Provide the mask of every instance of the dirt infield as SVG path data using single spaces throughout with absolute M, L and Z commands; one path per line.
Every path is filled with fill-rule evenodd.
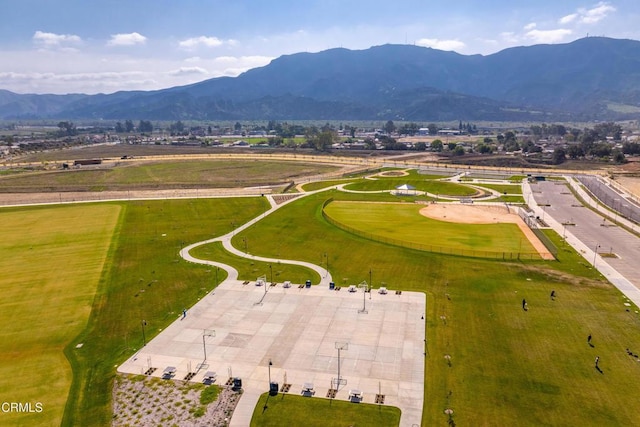
M 420 210 L 420 214 L 426 217 L 442 221 L 458 223 L 479 224 L 513 223 L 517 225 L 543 259 L 546 260 L 555 260 L 553 256 L 544 245 L 532 231 L 524 222 L 516 212 L 515 208 L 508 208 L 504 206 L 471 205 L 457 204 L 430 204 Z

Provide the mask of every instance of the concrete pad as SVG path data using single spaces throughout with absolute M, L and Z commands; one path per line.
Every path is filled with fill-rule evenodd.
M 314 383 L 316 398 L 324 397 L 338 374 L 338 351 L 335 343 L 348 343 L 348 348 L 340 351 L 340 375 L 347 383 L 339 387 L 336 399 L 347 400 L 350 388 L 363 391 L 364 403 L 374 403 L 375 395 L 380 392 L 385 395 L 385 404 L 399 407 L 402 411 L 401 426 L 421 425 L 424 390 L 424 350 L 426 297 L 423 293 L 404 292 L 400 295 L 371 293 L 364 295 L 361 289 L 354 293 L 330 290 L 325 285 L 306 288 L 276 286 L 267 288 L 245 285 L 241 281 L 227 280 L 187 311 L 186 319 L 177 320 L 117 369 L 120 373 L 143 374 L 150 366 L 158 369 L 151 375 L 160 377 L 167 366 L 177 367 L 176 379 L 183 379 L 190 370 L 197 373 L 193 381 L 202 381 L 205 371 L 217 371 L 219 383 L 224 384 L 229 376 L 242 378 L 245 391 L 231 421 L 232 426 L 248 425 L 260 394 L 268 391 L 269 373 L 269 359 L 273 364 L 270 369 L 272 381 L 291 384 L 290 393 L 300 394 L 304 383 Z M 204 329 L 215 332 L 215 336 L 203 337 Z M 207 358 L 204 362 L 205 345 Z

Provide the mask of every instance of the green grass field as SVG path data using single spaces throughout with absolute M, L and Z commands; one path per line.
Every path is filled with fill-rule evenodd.
M 299 200 L 242 233 L 244 237 L 278 235 L 277 241 L 265 240 L 260 255 L 271 256 L 284 247 L 301 259 L 316 263 L 325 250 L 329 256 L 332 274 L 338 283 L 345 277 L 350 284 L 367 279 L 369 267 L 373 272 L 373 284 L 376 288 L 384 281 L 389 288 L 426 292 L 428 305 L 427 326 L 428 354 L 426 362 L 424 426 L 447 422 L 443 410 L 449 407 L 455 410 L 454 418 L 459 425 L 632 425 L 640 423 L 640 416 L 635 409 L 635 397 L 640 391 L 640 365 L 625 353 L 624 348 L 640 349 L 640 320 L 637 314 L 626 311 L 621 293 L 600 278 L 569 247 L 562 248 L 558 262 L 502 262 L 453 257 L 387 246 L 336 229 L 322 219 L 321 206 L 327 195 L 318 195 Z M 596 354 L 608 362 L 603 375 L 597 372 L 592 364 Z M 586 337 L 590 333 L 600 338 L 594 349 L 587 345 Z M 520 306 L 524 297 L 528 302 L 530 311 L 524 312 Z M 559 298 L 552 302 L 549 298 L 550 290 L 555 290 Z M 445 357 L 451 355 L 452 367 L 448 366 Z M 331 193 L 336 198 L 348 197 L 337 193 Z
M 41 402 L 42 413 L 0 413 L 0 424 L 40 426 L 60 425 L 72 378 L 72 370 L 62 351 L 86 325 L 121 208 L 113 204 L 77 205 L 58 208 L 0 210 L 0 220 L 4 224 L 0 246 L 0 308 L 4 318 L 0 325 L 0 402 Z
M 449 253 L 456 253 L 471 256 L 484 256 L 488 253 L 536 253 L 534 248 L 516 225 L 503 223 L 482 225 L 476 224 L 465 224 L 441 221 L 425 217 L 419 213 L 424 205 L 401 203 L 371 203 L 335 201 L 325 207 L 325 213 L 338 222 L 376 240 L 392 243 L 406 244 L 432 252 Z
M 625 299 L 554 233 L 550 236 L 560 248 L 558 261 L 507 262 L 440 255 L 381 243 L 348 233 L 328 223 L 321 214 L 325 199 L 377 201 L 398 200 L 387 194 L 362 195 L 329 191 L 297 200 L 234 237 L 234 242 L 239 249 L 243 238 L 248 241 L 251 254 L 302 260 L 323 265 L 327 259 L 336 284 L 368 281 L 370 269 L 376 289 L 384 282 L 389 289 L 424 292 L 427 296 L 427 346 L 423 425 L 443 425 L 448 421 L 443 409 L 452 408 L 457 425 L 640 425 L 636 396 L 640 393 L 640 364 L 626 354 L 626 347 L 640 353 L 640 317 L 623 305 Z M 48 227 L 19 222 L 37 213 L 52 223 L 70 223 L 78 231 L 94 222 L 93 216 L 82 215 L 68 222 L 68 209 L 87 209 L 92 206 L 113 209 L 111 226 L 103 240 L 105 269 L 100 262 L 82 266 L 62 265 L 75 272 L 86 266 L 98 270 L 93 289 L 56 280 L 61 301 L 67 295 L 75 297 L 67 306 L 85 306 L 84 320 L 74 326 L 61 321 L 58 308 L 39 309 L 30 321 L 31 304 L 17 306 L 9 299 L 3 307 L 10 318 L 26 317 L 19 322 L 24 331 L 58 327 L 74 331 L 58 339 L 71 363 L 74 374 L 62 425 L 102 426 L 111 423 L 111 388 L 116 366 L 142 346 L 140 322 L 147 319 L 149 339 L 215 286 L 215 272 L 210 267 L 186 263 L 176 255 L 182 246 L 229 232 L 232 228 L 265 211 L 265 198 L 145 201 L 115 204 L 14 209 L 1 212 L 15 228 L 2 233 L 46 233 Z M 197 248 L 197 255 L 237 265 L 246 281 L 269 272 L 263 263 L 251 264 L 223 252 L 218 244 Z M 31 284 L 46 274 L 33 269 L 30 245 L 24 242 L 1 252 L 21 269 L 9 271 Z M 308 410 L 292 399 L 294 407 L 280 410 L 269 400 L 267 412 L 286 417 L 291 411 L 304 413 Z M 406 203 L 395 215 L 389 222 L 409 219 L 411 203 Z M 3 342 L 14 338 L 15 323 L 0 331 Z M 67 258 L 68 242 L 54 239 L 52 247 L 61 250 Z M 367 418 L 365 425 L 387 426 L 395 423 Z M 309 272 L 283 269 L 279 275 L 305 276 Z M 23 287 L 9 286 L 13 300 L 19 300 Z M 14 354 L 8 351 L 7 370 L 18 366 Z M 45 348 L 38 352 L 61 361 L 61 356 Z M 594 356 L 599 355 L 603 374 L 594 369 Z M 51 420 L 45 408 L 43 425 L 60 424 Z M 52 376 L 39 383 L 41 389 L 51 387 Z M 3 390 L 15 391 L 15 382 L 7 382 Z M 592 334 L 594 347 L 587 346 L 586 335 Z M 528 301 L 529 311 L 522 311 L 522 298 Z M 556 301 L 549 300 L 550 290 L 556 290 Z M 345 417 L 340 425 L 358 422 Z M 27 295 L 22 300 L 28 302 L 39 295 Z M 60 404 L 64 403 L 64 392 L 58 392 Z M 443 356 L 451 355 L 451 367 Z M 356 410 L 366 407 L 350 404 Z M 87 311 L 93 301 L 88 322 Z
M 190 253 L 197 258 L 217 261 L 232 266 L 237 269 L 240 277 L 252 280 L 264 275 L 270 281 L 281 283 L 287 280 L 293 283 L 305 283 L 306 280 L 311 280 L 314 285 L 320 281 L 320 277 L 316 272 L 301 266 L 291 265 L 280 263 L 270 263 L 246 259 L 237 257 L 225 251 L 220 242 L 216 242 L 194 248 Z M 243 243 L 240 240 L 235 242 L 236 247 L 241 248 Z M 249 243 L 253 249 L 253 242 L 249 242 Z M 256 242 L 256 245 L 261 245 L 261 242 Z
M 0 191 L 10 192 L 33 191 L 96 191 L 134 189 L 237 187 L 276 184 L 288 182 L 296 178 L 334 171 L 336 167 L 328 165 L 278 161 L 222 160 L 186 160 L 184 161 L 162 161 L 126 164 L 116 167 L 106 167 L 24 173 L 0 177 Z
M 107 426 L 111 419 L 111 389 L 116 367 L 142 346 L 141 321 L 147 320 L 147 340 L 151 338 L 177 318 L 182 309 L 192 305 L 215 287 L 215 270 L 207 266 L 190 264 L 178 257 L 179 250 L 188 244 L 228 232 L 236 226 L 264 212 L 266 202 L 263 197 L 256 198 L 141 201 L 123 203 L 123 215 L 121 224 L 115 237 L 109 265 L 103 274 L 89 322 L 77 341 L 85 343 L 81 349 L 75 349 L 75 341 L 70 344 L 66 352 L 72 363 L 75 376 L 62 425 Z M 218 281 L 225 276 L 219 274 Z
M 420 180 L 414 179 L 388 178 L 374 179 L 362 179 L 344 187 L 349 190 L 360 191 L 384 191 L 393 190 L 400 185 L 409 184 L 415 187 L 416 190 L 421 191 L 428 192 L 433 194 L 455 196 L 472 196 L 478 192 L 474 189 L 467 186 L 454 183 L 425 179 Z
M 473 184 L 481 187 L 491 189 L 497 191 L 502 194 L 507 193 L 505 194 L 512 195 L 522 195 L 522 189 L 521 185 L 513 184 L 515 185 L 499 184 L 493 184 L 479 183 L 477 184 Z
M 255 409 L 251 421 L 251 427 L 270 427 L 293 426 L 323 427 L 360 426 L 398 426 L 400 419 L 400 412 L 398 408 L 381 405 L 365 404 L 356 404 L 345 401 L 280 394 L 276 396 L 270 396 L 266 393 L 261 396 Z

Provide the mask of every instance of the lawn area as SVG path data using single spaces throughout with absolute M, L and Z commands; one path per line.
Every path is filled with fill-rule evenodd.
M 337 284 L 367 282 L 371 271 L 373 285 L 427 294 L 427 346 L 423 425 L 446 425 L 445 408 L 452 408 L 457 425 L 640 425 L 637 397 L 640 393 L 640 364 L 626 353 L 626 348 L 640 353 L 640 319 L 618 290 L 609 284 L 555 234 L 550 235 L 560 250 L 558 261 L 507 262 L 440 255 L 381 243 L 351 234 L 328 223 L 322 216 L 322 204 L 326 199 L 374 201 L 398 200 L 387 194 L 348 194 L 332 190 L 298 199 L 233 237 L 236 247 L 242 248 L 244 238 L 251 254 L 300 260 L 325 265 L 326 261 Z M 190 264 L 180 259 L 177 251 L 188 244 L 223 234 L 265 211 L 266 199 L 258 198 L 139 201 L 108 204 L 2 210 L 5 227 L 2 244 L 2 307 L 10 319 L 21 319 L 0 329 L 5 385 L 0 390 L 4 401 L 44 401 L 44 412 L 25 418 L 25 425 L 61 425 L 102 426 L 111 424 L 111 392 L 116 366 L 142 346 L 141 320 L 147 320 L 147 340 L 152 338 L 216 285 L 216 271 L 209 266 Z M 264 399 L 256 406 L 255 425 L 312 425 L 316 413 L 322 418 L 322 425 L 398 425 L 392 408 L 363 405 L 286 395 L 270 399 L 263 415 Z M 243 260 L 225 253 L 218 243 L 194 249 L 194 255 L 235 265 L 247 280 L 269 273 L 268 264 Z M 392 210 L 368 213 L 373 202 L 356 212 L 383 230 L 387 223 L 416 221 L 416 205 L 397 203 Z M 46 377 L 39 358 L 21 369 L 18 350 L 57 363 L 66 362 L 51 349 L 65 347 L 74 374 L 60 370 Z M 283 265 L 273 269 L 274 281 L 308 279 L 309 271 Z M 89 244 L 79 243 L 75 253 L 103 251 L 92 263 L 85 257 L 69 257 L 70 247 L 82 238 L 92 239 Z M 38 381 L 35 395 L 17 394 L 34 376 Z M 58 412 L 42 396 L 57 398 Z M 394 420 L 375 418 L 388 409 Z M 34 246 L 33 241 L 50 241 L 49 248 Z M 595 370 L 594 357 L 599 356 L 602 373 Z M 5 425 L 9 415 L 0 413 L 0 424 Z M 341 404 L 339 419 L 330 412 Z M 585 342 L 588 334 L 593 335 L 593 348 Z M 429 238 L 444 225 L 433 225 Z M 94 274 L 93 288 L 84 279 Z M 522 310 L 522 299 L 527 300 L 529 311 Z M 55 223 L 65 231 L 55 235 Z M 403 232 L 403 238 L 412 238 L 414 232 Z M 34 227 L 46 218 L 47 227 Z M 357 413 L 343 418 L 348 409 Z M 68 270 L 74 277 L 59 276 Z M 549 299 L 553 289 L 558 298 Z M 225 277 L 220 270 L 217 282 Z M 377 391 L 363 390 L 367 396 Z M 37 231 L 34 237 L 21 237 Z
M 344 179 L 340 180 L 332 180 L 318 181 L 305 184 L 302 186 L 303 190 L 308 191 L 313 191 L 333 186 L 345 184 L 353 182 L 353 179 Z
M 109 259 L 109 267 L 104 270 L 88 324 L 77 339 L 67 347 L 66 354 L 71 360 L 75 375 L 62 424 L 66 426 L 105 426 L 111 422 L 111 393 L 116 367 L 142 346 L 141 321 L 147 320 L 146 335 L 148 341 L 177 318 L 184 307 L 188 308 L 216 286 L 216 272 L 211 267 L 187 263 L 178 256 L 179 250 L 188 244 L 226 233 L 232 229 L 232 220 L 236 226 L 264 212 L 267 201 L 261 197 L 254 198 L 136 201 L 122 203 L 123 214 L 121 224 L 115 236 Z M 84 343 L 82 348 L 76 350 L 75 345 L 80 342 Z M 224 272 L 219 272 L 218 280 L 224 279 Z
M 445 408 L 452 408 L 457 425 L 639 425 L 640 421 L 636 400 L 640 390 L 640 364 L 625 352 L 626 347 L 640 352 L 640 320 L 633 310 L 626 311 L 622 294 L 579 261 L 579 256 L 569 248 L 562 248 L 559 262 L 503 262 L 446 256 L 391 246 L 368 240 L 333 227 L 322 219 L 321 207 L 326 197 L 349 198 L 344 194 L 332 192 L 298 200 L 242 233 L 239 238 L 276 235 L 279 239 L 265 239 L 257 255 L 272 256 L 278 252 L 311 262 L 319 262 L 323 253 L 328 253 L 331 272 L 337 282 L 355 283 L 368 279 L 368 270 L 372 270 L 374 288 L 384 282 L 389 289 L 421 291 L 427 294 L 427 350 L 423 425 L 446 424 Z M 587 345 L 586 336 L 599 337 L 594 348 Z M 600 356 L 601 375 L 594 367 L 595 355 Z M 522 310 L 522 298 L 527 300 L 529 311 Z M 553 302 L 549 296 L 553 289 L 558 297 Z M 450 367 L 444 355 L 452 356 Z
M 522 189 L 521 185 L 517 184 L 510 185 L 506 184 L 497 184 L 477 183 L 476 185 L 480 187 L 491 189 L 497 191 L 502 194 L 515 195 L 522 195 Z
M 489 256 L 488 254 L 513 253 L 535 253 L 536 251 L 520 230 L 516 224 L 490 224 L 484 225 L 455 223 L 436 220 L 420 215 L 419 211 L 424 205 L 401 203 L 370 203 L 339 201 L 334 201 L 325 206 L 325 213 L 334 220 L 360 234 L 373 239 L 393 244 L 406 245 L 432 252 L 453 253 L 469 256 Z
M 251 260 L 246 258 L 241 258 L 228 253 L 219 241 L 194 248 L 190 253 L 197 258 L 219 262 L 232 266 L 238 270 L 239 279 L 244 280 L 254 280 L 259 277 L 264 275 L 270 281 L 281 283 L 287 280 L 293 283 L 305 283 L 306 280 L 311 280 L 313 284 L 317 284 L 321 279 L 319 275 L 314 271 L 301 266 L 278 263 L 271 263 Z M 242 242 L 236 241 L 237 247 L 242 248 Z
M 295 162 L 259 160 L 186 160 L 182 161 L 161 161 L 125 164 L 121 166 L 79 169 L 24 173 L 0 177 L 0 191 L 20 192 L 25 191 L 93 191 L 174 188 L 216 188 L 254 186 L 289 182 L 294 179 L 338 170 L 335 166 Z
M 60 426 L 72 378 L 72 369 L 62 350 L 85 328 L 121 210 L 118 204 L 93 204 L 50 208 L 6 209 L 0 210 L 0 220 L 4 224 L 0 246 L 0 311 L 5 313 L 5 320 L 0 326 L 0 402 L 40 402 L 43 410 L 38 413 L 16 413 L 0 412 L 0 425 Z
M 414 186 L 416 190 L 421 191 L 428 192 L 433 194 L 455 196 L 471 196 L 477 194 L 477 190 L 468 186 L 459 184 L 428 179 L 409 179 L 399 178 L 362 179 L 344 187 L 349 190 L 362 191 L 378 191 L 393 190 L 400 185 L 407 184 Z
M 390 427 L 399 425 L 400 417 L 400 410 L 394 407 L 361 403 L 357 404 L 345 401 L 280 394 L 276 396 L 270 396 L 266 392 L 260 398 L 253 414 L 250 426 L 255 427 L 305 426 L 310 427 L 336 427 L 347 426 L 360 427 L 379 426 Z

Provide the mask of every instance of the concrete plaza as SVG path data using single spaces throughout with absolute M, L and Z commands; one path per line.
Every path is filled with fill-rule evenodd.
M 286 288 L 281 284 L 267 287 L 235 280 L 227 280 L 187 311 L 186 317 L 178 319 L 118 368 L 120 373 L 143 374 L 151 367 L 156 368 L 152 375 L 160 378 L 167 367 L 176 367 L 175 379 L 182 379 L 190 372 L 197 372 L 192 381 L 200 382 L 207 371 L 217 371 L 217 384 L 224 384 L 230 376 L 242 378 L 244 392 L 231 421 L 231 425 L 248 426 L 259 395 L 269 390 L 269 377 L 280 385 L 291 384 L 290 393 L 300 395 L 305 383 L 313 383 L 316 398 L 325 397 L 338 375 L 338 353 L 340 353 L 340 378 L 345 381 L 338 388 L 336 399 L 348 400 L 350 390 L 361 390 L 364 403 L 375 403 L 376 394 L 384 394 L 384 404 L 398 407 L 402 410 L 401 426 L 421 425 L 425 372 L 425 321 L 426 299 L 424 294 L 411 292 L 379 294 L 376 290 L 366 294 L 362 289 L 350 293 L 345 286 L 340 290 L 330 290 L 327 286 L 300 287 L 296 285 Z

